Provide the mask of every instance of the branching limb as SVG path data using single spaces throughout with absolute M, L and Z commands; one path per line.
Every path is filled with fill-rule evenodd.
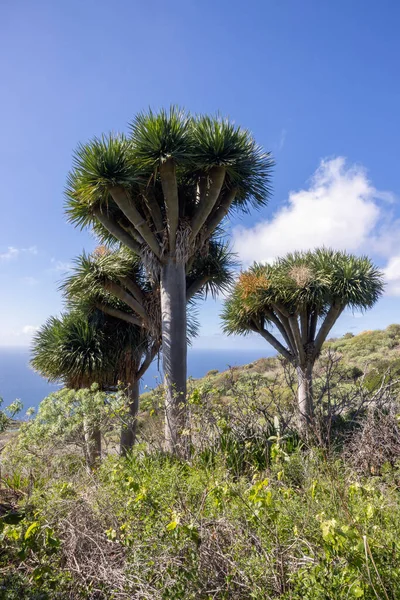
M 187 300 L 188 301 L 198 292 L 202 289 L 209 279 L 209 277 L 205 276 L 199 278 L 191 284 L 187 290 L 186 296 Z
M 277 328 L 281 334 L 287 345 L 289 349 L 289 351 L 295 354 L 295 348 L 289 325 L 287 320 L 287 329 L 285 325 L 273 311 L 266 311 L 266 315 L 274 324 Z
M 289 318 L 289 322 L 291 329 L 295 342 L 298 357 L 301 364 L 303 364 L 305 359 L 305 353 L 304 348 L 302 342 L 298 321 L 296 316 L 291 315 Z
M 95 306 L 102 312 L 111 316 L 122 320 L 133 325 L 142 326 L 142 322 L 134 316 L 124 312 L 118 309 L 113 308 L 105 304 L 98 302 Z
M 115 223 L 104 213 L 99 209 L 95 209 L 93 214 L 96 218 L 116 239 L 129 248 L 136 254 L 140 254 L 141 248 L 140 244 L 135 241 L 121 226 Z
M 137 379 L 140 379 L 145 373 L 149 367 L 156 355 L 159 350 L 160 346 L 159 342 L 154 342 L 153 344 L 146 354 L 146 355 L 138 371 L 137 372 Z
M 325 317 L 324 321 L 323 321 L 315 340 L 314 356 L 317 357 L 321 350 L 323 344 L 332 328 L 340 315 L 345 308 L 339 304 L 332 304 Z
M 209 216 L 212 212 L 216 204 L 224 182 L 226 169 L 223 167 L 217 166 L 219 167 L 213 167 L 210 171 L 208 181 L 208 185 L 203 198 L 200 198 L 200 202 L 193 217 L 191 225 L 192 230 L 191 237 L 193 240 L 197 235 Z
M 176 176 L 176 169 L 174 160 L 170 158 L 162 162 L 159 167 L 161 182 L 166 208 L 169 237 L 169 247 L 171 253 L 175 250 L 176 234 L 179 222 L 179 203 L 178 188 Z
M 155 255 L 160 259 L 161 251 L 157 239 L 144 218 L 137 209 L 127 191 L 121 186 L 115 186 L 110 188 L 110 193 L 113 199 L 120 209 L 125 215 L 149 246 Z
M 206 230 L 205 235 L 206 239 L 212 235 L 212 234 L 221 222 L 225 216 L 227 216 L 230 208 L 236 196 L 237 192 L 237 188 L 233 188 L 227 192 L 218 207 L 211 213 L 206 222 L 205 227 Z
M 108 281 L 103 284 L 104 289 L 119 299 L 132 309 L 136 313 L 146 322 L 148 322 L 149 318 L 147 313 L 143 306 L 128 293 L 125 289 L 114 282 Z
M 276 349 L 278 353 L 280 353 L 285 358 L 292 363 L 294 357 L 273 335 L 264 328 L 259 325 L 253 320 L 253 325 L 252 330 L 258 333 Z

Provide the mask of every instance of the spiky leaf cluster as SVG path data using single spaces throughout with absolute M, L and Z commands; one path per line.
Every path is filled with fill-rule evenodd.
M 160 218 L 167 227 L 167 216 L 159 170 L 164 161 L 171 159 L 176 167 L 176 180 L 179 192 L 179 219 L 191 218 L 199 203 L 198 193 L 204 179 L 213 167 L 224 167 L 225 175 L 223 185 L 215 204 L 215 211 L 233 188 L 237 194 L 227 210 L 239 207 L 245 211 L 249 204 L 257 207 L 266 203 L 270 194 L 270 181 L 273 164 L 271 155 L 258 146 L 249 132 L 220 117 L 192 116 L 174 106 L 168 111 L 162 110 L 156 113 L 151 111 L 137 115 L 130 125 L 130 136 L 112 135 L 95 138 L 86 144 L 78 146 L 74 157 L 73 168 L 69 176 L 66 191 L 66 211 L 70 221 L 80 226 L 95 225 L 99 234 L 104 234 L 103 240 L 111 241 L 110 235 L 98 222 L 94 213 L 98 209 L 125 230 L 129 229 L 130 223 L 123 212 L 111 197 L 110 189 L 121 185 L 129 194 L 130 200 L 155 234 L 160 234 L 158 227 Z M 158 213 L 155 217 L 155 206 Z
M 209 243 L 206 254 L 199 252 L 196 256 L 187 275 L 187 289 L 190 290 L 191 285 L 199 280 L 204 282 L 197 295 L 208 297 L 206 296 L 210 295 L 214 298 L 220 293 L 225 293 L 229 291 L 234 281 L 234 271 L 238 266 L 236 255 L 231 252 L 229 245 L 222 241 L 217 239 L 212 239 Z
M 90 322 L 81 312 L 76 311 L 58 317 L 50 317 L 34 336 L 31 353 L 32 357 L 31 363 L 34 369 L 50 381 L 62 381 L 71 387 L 83 387 L 95 382 L 100 382 L 106 375 L 111 366 L 111 357 L 107 347 L 104 333 L 95 322 Z
M 291 253 L 282 258 L 277 259 L 274 264 L 255 264 L 240 276 L 229 299 L 225 303 L 222 315 L 225 332 L 244 334 L 254 329 L 254 323 L 273 323 L 271 316 L 278 312 L 284 315 L 297 317 L 302 311 L 309 315 L 314 312 L 320 317 L 326 314 L 331 306 L 348 307 L 352 309 L 364 310 L 373 306 L 383 292 L 383 275 L 366 256 L 357 257 L 348 253 L 324 248 L 313 251 Z

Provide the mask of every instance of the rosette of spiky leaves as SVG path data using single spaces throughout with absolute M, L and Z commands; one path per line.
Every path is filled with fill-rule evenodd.
M 171 158 L 180 165 L 188 165 L 192 164 L 193 128 L 193 119 L 186 111 L 176 106 L 171 106 L 169 110 L 161 109 L 158 113 L 151 110 L 138 113 L 129 125 L 131 142 L 134 149 L 135 165 L 141 173 L 150 174 L 157 171 L 160 164 Z
M 90 320 L 81 311 L 75 311 L 56 317 L 50 317 L 34 336 L 31 351 L 31 365 L 39 373 L 50 381 L 63 381 L 67 386 L 75 388 L 87 387 L 96 382 L 100 384 L 107 380 L 112 368 L 112 355 L 109 350 L 105 334 L 98 326 L 95 318 Z
M 236 207 L 245 210 L 251 205 L 260 206 L 266 203 L 270 194 L 270 182 L 273 165 L 272 157 L 258 146 L 249 132 L 220 117 L 193 117 L 174 106 L 168 111 L 141 113 L 131 122 L 131 139 L 116 135 L 105 136 L 78 147 L 74 159 L 73 169 L 69 176 L 66 193 L 67 199 L 66 211 L 70 220 L 80 226 L 94 225 L 101 238 L 109 242 L 115 239 L 139 253 L 146 244 L 159 259 L 164 251 L 167 231 L 170 251 L 174 253 L 177 230 L 190 226 L 192 233 L 191 254 L 210 237 L 223 218 Z M 202 235 L 197 237 L 201 229 Z
M 214 299 L 221 293 L 227 293 L 230 289 L 234 281 L 234 274 L 239 265 L 236 254 L 232 253 L 229 244 L 221 240 L 216 239 L 212 239 L 209 243 L 206 253 L 198 252 L 195 256 L 187 275 L 187 289 L 189 298 L 197 298 L 206 297 L 210 294 Z
M 241 334 L 257 331 L 267 338 L 285 357 L 303 361 L 312 348 L 312 356 L 317 356 L 330 330 L 345 308 L 365 310 L 373 306 L 383 292 L 383 275 L 372 263 L 368 257 L 357 257 L 344 252 L 322 248 L 314 251 L 291 253 L 269 265 L 256 264 L 240 275 L 231 295 L 225 303 L 222 315 L 224 332 Z M 286 348 L 265 329 L 271 325 L 278 329 L 286 344 Z M 317 332 L 318 318 L 322 321 Z
M 371 308 L 377 301 L 384 291 L 384 282 L 382 273 L 366 255 L 358 257 L 349 253 L 326 248 L 322 248 L 308 254 L 310 262 L 318 280 L 326 282 L 325 287 L 326 300 L 327 304 L 339 304 L 357 310 L 365 310 Z
M 193 147 L 194 161 L 199 172 L 208 171 L 215 167 L 221 167 L 225 168 L 224 192 L 234 189 L 238 189 L 232 208 L 239 207 L 244 210 L 248 210 L 248 200 L 253 207 L 263 206 L 271 193 L 270 178 L 274 163 L 270 154 L 265 152 L 255 141 L 251 133 L 247 130 L 220 116 L 212 117 L 206 115 L 195 118 L 192 130 L 193 134 Z
M 80 306 L 84 304 L 108 312 L 112 316 L 118 317 L 137 325 L 142 325 L 150 329 L 151 321 L 159 320 L 156 315 L 151 313 L 151 307 L 159 301 L 154 299 L 158 292 L 147 278 L 142 264 L 137 256 L 124 248 L 112 251 L 100 246 L 92 255 L 84 253 L 75 259 L 72 273 L 64 280 L 61 287 L 70 304 Z
M 130 188 L 135 183 L 135 172 L 132 159 L 131 142 L 122 135 L 115 135 L 109 134 L 92 140 L 85 144 L 79 144 L 74 154 L 73 161 L 73 169 L 69 174 L 67 180 L 66 194 L 69 201 L 67 205 L 67 214 L 75 215 L 77 224 L 84 226 L 93 220 L 93 210 L 110 202 L 109 188 L 118 185 Z M 111 201 L 111 206 L 107 206 L 107 210 L 116 212 L 116 207 Z

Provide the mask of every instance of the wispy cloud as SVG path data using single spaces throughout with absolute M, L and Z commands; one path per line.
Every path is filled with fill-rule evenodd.
M 4 262 L 9 261 L 15 259 L 24 254 L 38 255 L 38 251 L 36 246 L 32 246 L 28 248 L 18 248 L 13 246 L 9 246 L 6 251 L 0 254 L 0 261 Z
M 30 276 L 28 276 L 23 278 L 22 277 L 22 282 L 27 285 L 30 286 L 34 286 L 38 284 L 39 282 L 39 280 L 34 277 Z
M 278 151 L 280 151 L 282 150 L 284 146 L 286 141 L 287 131 L 284 127 L 281 132 L 279 141 L 278 146 Z
M 54 272 L 67 273 L 72 270 L 73 266 L 72 263 L 55 259 L 56 258 L 52 258 L 51 261 L 52 267 L 51 265 L 50 271 Z
M 29 325 L 24 325 L 21 330 L 21 334 L 31 336 L 39 330 L 39 326 Z

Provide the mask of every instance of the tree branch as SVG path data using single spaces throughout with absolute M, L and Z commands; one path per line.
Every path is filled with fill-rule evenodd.
M 149 318 L 147 313 L 143 306 L 136 300 L 123 288 L 114 282 L 108 281 L 103 284 L 104 289 L 119 299 L 132 309 L 136 313 L 145 321 L 148 322 Z
M 157 239 L 144 218 L 137 209 L 127 191 L 121 186 L 114 186 L 109 189 L 111 195 L 114 201 L 146 242 L 155 255 L 160 259 L 161 251 Z
M 119 241 L 124 245 L 131 249 L 135 254 L 140 254 L 141 248 L 140 246 L 121 226 L 110 219 L 99 209 L 95 209 L 93 213 L 97 220 Z
M 169 237 L 170 253 L 175 250 L 176 233 L 179 222 L 179 204 L 178 187 L 176 177 L 176 167 L 173 159 L 169 158 L 161 163 L 159 168 L 162 188 L 164 196 L 167 218 Z
M 308 338 L 308 325 L 309 321 L 308 314 L 308 309 L 304 308 L 300 313 L 301 334 L 301 338 L 302 344 L 303 346 L 307 344 Z
M 324 321 L 323 321 L 315 340 L 314 355 L 315 359 L 319 354 L 323 344 L 327 337 L 330 331 L 340 315 L 344 308 L 344 306 L 332 304 L 325 317 Z
M 277 315 L 275 315 L 273 311 L 266 310 L 265 313 L 270 320 L 272 321 L 279 331 L 284 339 L 290 351 L 294 354 L 295 352 L 295 348 L 289 325 L 287 320 L 287 325 L 288 331 L 287 331 L 283 322 L 279 319 Z
M 128 289 L 128 290 L 137 301 L 143 306 L 144 306 L 144 296 L 142 291 L 140 287 L 135 281 L 128 277 L 123 277 L 119 278 L 119 280 L 122 285 Z
M 295 342 L 297 352 L 299 361 L 302 364 L 305 358 L 305 353 L 304 348 L 302 342 L 298 321 L 296 316 L 291 315 L 289 318 L 289 322 L 291 329 Z
M 145 358 L 137 372 L 136 376 L 138 380 L 142 377 L 149 367 L 157 353 L 159 351 L 160 345 L 158 342 L 154 342 L 152 346 L 148 351 Z
M 276 349 L 278 353 L 279 353 L 292 363 L 293 361 L 293 356 L 274 336 L 269 332 L 265 329 L 261 327 L 253 320 L 254 326 L 252 330 L 258 333 Z
M 186 297 L 187 301 L 191 299 L 196 293 L 200 291 L 202 287 L 206 284 L 209 279 L 209 277 L 208 276 L 204 276 L 199 278 L 192 283 L 187 290 L 186 295 Z
M 102 303 L 98 302 L 95 305 L 97 309 L 104 313 L 116 318 L 124 321 L 133 325 L 142 326 L 141 321 L 132 315 L 130 315 L 121 310 L 110 307 Z
M 164 229 L 164 225 L 163 220 L 161 209 L 158 203 L 151 185 L 149 185 L 140 190 L 143 196 L 146 204 L 150 213 L 156 229 L 156 233 L 162 233 Z
M 200 198 L 200 202 L 192 219 L 191 226 L 192 230 L 191 237 L 192 241 L 196 237 L 202 227 L 211 213 L 217 201 L 223 185 L 226 171 L 225 167 L 217 166 L 219 167 L 213 167 L 210 171 L 208 179 L 208 185 L 203 198 Z
M 313 343 L 315 338 L 316 331 L 318 319 L 318 314 L 317 310 L 314 310 L 311 315 L 310 320 L 308 343 Z
M 237 192 L 237 188 L 232 188 L 231 190 L 227 191 L 221 202 L 214 212 L 211 213 L 205 225 L 206 231 L 205 236 L 206 240 L 214 231 L 221 222 L 225 216 L 227 216 L 230 208 L 236 196 Z

